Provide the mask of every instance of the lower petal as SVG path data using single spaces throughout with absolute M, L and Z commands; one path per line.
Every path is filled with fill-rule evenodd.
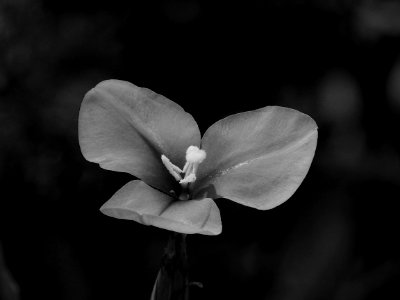
M 215 203 L 212 199 L 207 198 L 200 200 L 196 200 L 180 201 L 149 186 L 142 181 L 134 180 L 129 182 L 113 195 L 100 209 L 103 214 L 120 219 L 132 220 L 145 225 L 149 225 L 181 233 L 190 234 L 197 233 L 207 235 L 216 235 L 221 233 L 222 227 L 219 210 Z

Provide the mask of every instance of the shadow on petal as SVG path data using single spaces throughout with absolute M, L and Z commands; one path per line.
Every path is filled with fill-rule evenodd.
M 182 201 L 159 191 L 149 186 L 142 181 L 135 180 L 128 183 L 113 195 L 111 199 L 104 204 L 100 209 L 105 215 L 121 219 L 132 220 L 145 225 L 149 225 L 181 233 L 190 234 L 197 233 L 207 235 L 216 235 L 221 233 L 222 227 L 219 210 L 214 201 L 208 198 L 197 200 Z

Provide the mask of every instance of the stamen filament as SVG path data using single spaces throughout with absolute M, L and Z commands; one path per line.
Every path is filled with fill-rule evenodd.
M 161 159 L 164 165 L 172 176 L 180 183 L 182 188 L 186 189 L 188 185 L 196 180 L 196 173 L 198 169 L 200 163 L 203 162 L 206 157 L 206 151 L 202 150 L 195 146 L 189 146 L 186 152 L 186 162 L 182 170 L 175 165 L 164 155 L 161 156 Z
M 164 165 L 171 175 L 178 181 L 182 180 L 182 178 L 180 174 L 178 172 L 182 173 L 182 170 L 178 167 L 173 164 L 172 163 L 164 154 L 163 156 L 162 154 L 161 159 Z
M 189 162 L 186 162 L 184 167 L 182 171 L 182 173 L 186 173 L 189 166 Z

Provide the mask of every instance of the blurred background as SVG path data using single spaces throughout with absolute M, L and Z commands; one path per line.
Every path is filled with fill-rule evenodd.
M 271 211 L 258 211 L 223 199 L 217 200 L 223 220 L 223 233 L 215 237 L 192 235 L 188 237 L 188 245 L 191 279 L 205 284 L 203 289 L 193 287 L 190 299 L 255 299 L 278 300 L 326 299 L 341 300 L 400 299 L 399 283 L 400 277 L 399 232 L 400 144 L 398 131 L 400 112 L 400 3 L 396 1 L 346 0 L 293 0 L 205 1 L 193 0 L 103 1 L 0 0 L 0 300 L 51 299 L 70 300 L 115 299 L 149 299 L 168 234 L 163 230 L 107 217 L 99 212 L 99 207 L 124 184 L 132 179 L 130 175 L 103 170 L 83 159 L 78 145 L 77 126 L 79 107 L 85 93 L 101 80 L 113 78 L 126 80 L 151 89 L 182 105 L 198 122 L 202 133 L 214 122 L 227 115 L 271 105 L 289 106 L 311 115 L 319 126 L 319 142 L 312 166 L 302 185 L 289 201 Z

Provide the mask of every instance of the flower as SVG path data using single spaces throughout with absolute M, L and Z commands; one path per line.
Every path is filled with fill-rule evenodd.
M 86 94 L 82 103 L 79 116 L 79 142 L 83 156 L 89 161 L 97 163 L 104 169 L 129 173 L 140 179 L 130 181 L 112 196 L 100 209 L 106 215 L 187 234 L 197 233 L 209 235 L 220 234 L 222 227 L 219 210 L 213 199 L 226 198 L 241 204 L 263 210 L 270 209 L 286 201 L 297 189 L 307 173 L 313 158 L 317 141 L 317 125 L 311 117 L 292 109 L 275 106 L 269 106 L 256 110 L 231 115 L 213 124 L 201 138 L 199 129 L 193 117 L 174 102 L 148 89 L 139 87 L 125 81 L 107 80 L 100 83 Z

